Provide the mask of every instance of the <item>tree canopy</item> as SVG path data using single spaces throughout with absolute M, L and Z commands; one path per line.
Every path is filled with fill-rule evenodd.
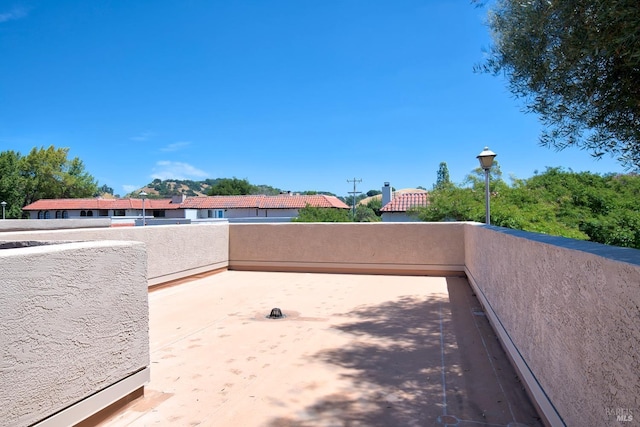
M 545 172 L 527 179 L 514 179 L 510 186 L 500 178 L 491 181 L 491 223 L 499 226 L 591 241 L 618 246 L 640 248 L 640 207 L 636 204 L 640 193 L 640 176 L 635 174 L 619 175 L 611 174 L 602 176 L 588 172 L 577 173 L 557 168 L 548 168 Z M 484 222 L 484 184 L 475 173 L 468 177 L 465 185 L 433 190 L 430 195 L 428 208 L 416 209 L 419 219 L 427 221 L 471 221 Z
M 636 0 L 566 0 L 560 1 L 538 0 L 498 0 L 489 14 L 489 24 L 494 40 L 487 60 L 478 67 L 481 71 L 506 75 L 511 93 L 525 100 L 525 110 L 539 115 L 545 127 L 540 139 L 543 145 L 558 149 L 577 147 L 589 151 L 594 157 L 609 153 L 630 169 L 640 170 L 640 30 L 640 3 Z
M 7 202 L 6 218 L 20 218 L 22 214 L 21 208 L 37 200 L 44 198 L 71 198 L 92 197 L 98 193 L 98 185 L 92 176 L 85 170 L 83 162 L 77 157 L 68 160 L 69 148 L 57 148 L 51 146 L 47 148 L 33 148 L 28 155 L 24 156 L 14 151 L 8 151 L 0 152 L 0 200 Z
M 434 185 L 434 189 L 441 189 L 447 187 L 451 185 L 449 170 L 446 162 L 441 162 L 438 169 L 436 182 Z
M 253 187 L 248 180 L 244 179 L 240 179 L 233 177 L 235 178 L 227 178 L 219 179 L 209 190 L 208 194 L 213 196 L 220 195 L 245 195 L 252 194 Z
M 299 210 L 298 216 L 291 221 L 296 222 L 347 222 L 351 221 L 350 214 L 346 209 L 325 208 L 315 207 L 309 205 Z

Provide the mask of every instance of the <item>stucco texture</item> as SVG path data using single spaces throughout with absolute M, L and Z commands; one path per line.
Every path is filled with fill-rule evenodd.
M 203 271 L 226 267 L 228 263 L 229 233 L 227 222 L 217 224 L 172 225 L 86 229 L 74 229 L 47 231 L 10 232 L 2 233 L 2 240 L 24 240 L 91 241 L 106 240 L 133 241 L 143 242 L 147 246 L 148 260 L 148 276 L 149 284 L 160 283 Z
M 640 355 L 640 266 L 622 262 L 596 255 L 600 245 L 603 253 L 609 251 L 606 246 L 555 237 L 555 245 L 526 238 L 526 232 L 518 236 L 495 229 L 479 226 L 468 226 L 465 237 L 467 267 L 529 367 L 547 394 L 566 425 L 610 425 L 615 422 L 615 408 L 633 410 L 635 418 L 640 410 Z
M 423 272 L 431 270 L 442 271 L 460 271 L 464 264 L 464 224 L 412 223 L 387 224 L 383 223 L 284 223 L 280 224 L 230 224 L 229 264 L 231 268 L 254 267 L 263 269 L 283 267 L 294 268 L 298 266 L 311 271 L 325 267 L 334 271 L 345 269 L 364 269 L 368 272 L 391 270 L 402 267 Z
M 108 386 L 149 365 L 148 318 L 148 304 L 146 274 L 146 257 L 144 245 L 132 242 L 84 242 L 0 250 L 0 275 L 3 279 L 0 290 L 0 426 L 26 426 L 38 421 Z

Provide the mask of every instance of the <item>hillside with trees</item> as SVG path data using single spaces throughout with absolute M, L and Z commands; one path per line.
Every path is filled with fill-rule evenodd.
M 282 190 L 266 185 L 255 185 L 250 183 L 245 179 L 240 179 L 235 178 L 225 178 L 207 179 L 199 181 L 170 179 L 166 180 L 154 179 L 151 183 L 128 194 L 124 197 L 139 197 L 140 191 L 145 191 L 150 198 L 169 198 L 175 195 L 185 194 L 188 197 L 214 195 L 237 195 L 256 194 L 275 195 L 280 194 Z

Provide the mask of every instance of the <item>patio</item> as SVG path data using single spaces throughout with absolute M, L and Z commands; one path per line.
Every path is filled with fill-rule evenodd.
M 537 426 L 542 424 L 465 277 L 437 277 L 228 271 L 215 275 L 197 277 L 174 286 L 157 289 L 149 293 L 150 315 L 151 379 L 144 396 L 108 414 L 101 413 L 85 421 L 82 425 L 123 426 L 177 425 L 192 426 L 420 426 L 431 425 L 467 426 Z M 273 307 L 280 307 L 287 317 L 276 321 L 265 318 Z

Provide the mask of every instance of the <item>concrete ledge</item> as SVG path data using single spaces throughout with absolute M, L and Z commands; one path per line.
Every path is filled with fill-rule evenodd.
M 445 276 L 464 276 L 464 270 L 463 266 L 453 265 L 443 265 L 389 264 L 373 263 L 369 264 L 361 263 L 294 262 L 278 261 L 234 261 L 227 267 L 231 270 L 250 271 L 302 272 L 315 273 L 340 273 L 398 275 Z
M 153 287 L 167 283 L 197 275 L 204 273 L 215 272 L 219 270 L 227 268 L 228 262 L 224 261 L 219 262 L 196 268 L 178 271 L 173 273 L 151 278 L 148 279 L 148 286 Z
M 134 392 L 150 382 L 150 368 L 147 367 L 118 382 L 59 412 L 35 424 L 34 427 L 48 427 L 71 426 L 77 424 L 112 404 Z
M 556 409 L 532 372 L 510 337 L 499 318 L 493 309 L 487 298 L 478 285 L 470 271 L 465 266 L 465 271 L 468 281 L 473 289 L 502 345 L 502 346 L 522 381 L 532 402 L 543 419 L 546 425 L 554 427 L 561 427 L 566 425 L 558 413 Z
M 107 228 L 111 226 L 111 221 L 110 217 L 97 218 L 77 219 L 8 219 L 0 221 L 0 232 L 18 231 L 41 230 L 79 229 L 88 228 Z

